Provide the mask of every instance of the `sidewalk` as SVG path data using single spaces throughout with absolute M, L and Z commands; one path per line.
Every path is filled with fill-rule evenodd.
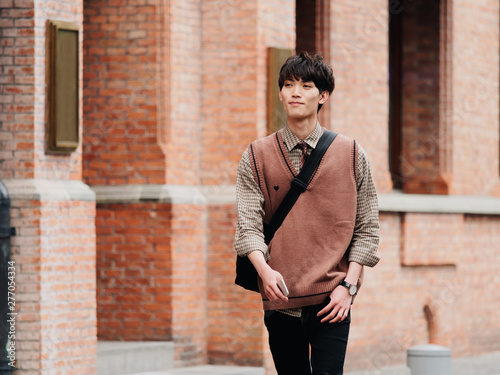
M 452 375 L 500 375 L 500 352 L 491 353 L 467 358 L 452 358 Z M 363 371 L 346 373 L 345 375 L 411 375 L 410 369 L 405 366 L 407 365 L 401 365 L 399 366 L 395 366 L 378 369 L 365 370 Z
M 495 352 L 478 356 L 466 358 L 452 358 L 452 375 L 500 375 L 500 352 Z M 228 366 L 215 366 L 206 365 L 202 366 L 161 371 L 135 373 L 134 375 L 229 375 L 264 375 L 264 368 L 259 368 Z M 411 375 L 410 369 L 403 365 L 395 366 L 378 369 L 373 369 L 356 372 L 349 372 L 344 375 Z

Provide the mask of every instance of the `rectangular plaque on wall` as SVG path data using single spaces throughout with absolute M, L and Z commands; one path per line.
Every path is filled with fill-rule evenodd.
M 74 151 L 78 147 L 79 139 L 79 27 L 75 23 L 48 20 L 47 25 L 47 107 L 48 111 L 47 124 L 47 151 L 67 153 Z
M 286 124 L 286 114 L 279 99 L 279 85 L 278 87 L 279 74 L 282 66 L 288 57 L 292 56 L 294 50 L 288 49 L 284 49 L 269 47 L 268 50 L 268 62 L 267 69 L 268 73 L 267 86 L 267 125 L 268 135 L 278 130 Z

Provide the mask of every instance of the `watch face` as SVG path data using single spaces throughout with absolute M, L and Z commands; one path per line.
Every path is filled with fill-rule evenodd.
M 349 289 L 350 295 L 355 295 L 357 291 L 357 286 L 353 285 L 351 285 Z

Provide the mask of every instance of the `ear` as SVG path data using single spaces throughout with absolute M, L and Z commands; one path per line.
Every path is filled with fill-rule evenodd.
M 281 89 L 279 91 L 279 98 L 281 102 L 283 101 Z
M 326 102 L 329 98 L 329 92 L 325 90 L 326 91 L 323 91 L 320 95 L 319 104 L 323 104 L 326 103 Z

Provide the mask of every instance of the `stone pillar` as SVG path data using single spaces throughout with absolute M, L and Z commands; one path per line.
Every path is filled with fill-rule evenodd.
M 81 169 L 82 143 L 73 152 L 62 154 L 50 153 L 46 148 L 47 126 L 46 66 L 47 20 L 72 22 L 79 27 L 79 93 L 81 99 L 83 13 L 82 2 L 78 0 L 63 2 L 9 0 L 0 2 L 0 22 L 2 29 L 0 63 L 1 67 L 0 116 L 0 175 L 10 194 L 12 207 L 11 222 L 18 234 L 12 239 L 12 256 L 16 270 L 16 328 L 15 343 L 18 374 L 80 373 L 95 374 L 96 370 L 95 257 L 95 194 L 82 182 Z M 80 99 L 78 107 L 81 140 L 82 119 Z
M 82 181 L 34 179 L 6 179 L 5 183 L 12 201 L 11 223 L 17 230 L 17 235 L 12 240 L 12 258 L 16 264 L 16 306 L 17 312 L 16 347 L 18 374 L 51 374 L 55 372 L 69 373 L 75 370 L 95 375 L 96 364 L 95 243 L 95 195 Z
M 389 17 L 387 1 L 377 0 L 363 3 L 347 2 L 330 2 L 329 11 L 324 14 L 328 18 L 322 22 L 328 30 L 324 35 L 329 40 L 328 59 L 332 65 L 336 79 L 336 88 L 329 101 L 331 129 L 356 139 L 368 154 L 378 193 L 385 193 L 393 190 L 389 169 L 388 152 L 389 142 L 388 121 L 389 109 L 388 72 L 387 68 L 388 54 L 388 27 Z
M 199 1 L 183 0 L 138 2 L 124 0 L 103 3 L 91 0 L 84 2 L 85 23 L 84 100 L 86 126 L 84 136 L 83 175 L 97 194 L 97 274 L 98 292 L 97 297 L 98 337 L 103 340 L 161 340 L 174 341 L 176 366 L 206 363 L 206 215 L 203 197 L 199 194 L 201 133 L 200 129 L 201 87 L 201 25 Z

